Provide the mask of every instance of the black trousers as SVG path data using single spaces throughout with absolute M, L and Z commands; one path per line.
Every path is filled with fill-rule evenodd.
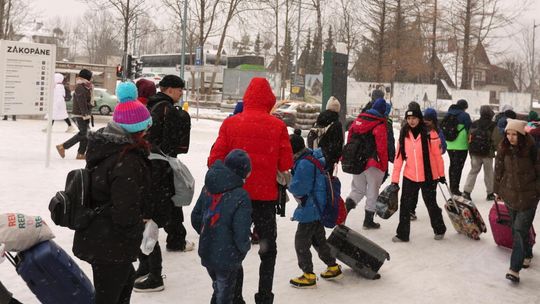
M 92 264 L 94 283 L 96 294 L 96 304 L 129 304 L 134 283 L 135 277 L 135 272 L 132 263 L 125 264 Z
M 162 271 L 162 256 L 161 249 L 158 241 L 155 245 L 154 249 L 148 256 L 140 252 L 138 257 L 139 261 L 139 265 L 137 271 L 137 276 L 141 276 L 150 273 L 158 277 L 161 277 Z
M 459 193 L 459 189 L 461 177 L 465 162 L 467 158 L 468 152 L 467 150 L 448 150 L 450 160 L 449 173 L 449 180 L 450 190 L 454 193 Z
M 172 206 L 170 216 L 163 229 L 167 232 L 166 244 L 167 242 L 167 248 L 184 250 L 186 243 L 186 230 L 183 224 L 184 218 L 182 207 Z
M 62 145 L 65 149 L 69 149 L 76 144 L 79 143 L 78 154 L 85 154 L 87 146 L 88 140 L 87 135 L 89 128 L 90 120 L 85 120 L 81 117 L 74 117 L 73 119 L 75 123 L 79 130 L 80 131 Z
M 259 269 L 259 280 L 258 291 L 255 295 L 255 304 L 272 304 L 274 296 L 272 292 L 274 274 L 277 251 L 276 238 L 277 240 L 276 207 L 276 201 L 253 201 L 252 203 L 252 217 L 254 228 L 259 237 L 259 255 L 261 262 Z M 242 283 L 239 279 L 243 279 L 243 271 L 240 270 L 237 277 L 237 282 L 234 303 L 242 303 L 238 298 L 238 291 L 242 291 Z
M 331 254 L 331 250 L 327 243 L 325 233 L 325 229 L 320 221 L 314 221 L 316 222 L 304 223 L 298 223 L 297 230 L 295 236 L 295 247 L 299 268 L 305 273 L 313 273 L 313 268 L 312 255 L 310 249 L 312 245 L 318 253 L 320 259 L 328 266 L 334 266 L 336 263 L 336 259 Z
M 411 207 L 417 203 L 418 199 L 418 194 L 421 189 L 422 192 L 422 196 L 428 211 L 432 228 L 435 234 L 444 234 L 446 231 L 446 227 L 443 220 L 441 208 L 438 207 L 436 199 L 436 190 L 437 182 L 432 181 L 428 182 L 414 182 L 404 177 L 403 179 L 402 190 L 399 214 L 400 215 L 399 224 L 396 233 L 398 238 L 405 241 L 409 241 L 410 231 L 410 217 Z

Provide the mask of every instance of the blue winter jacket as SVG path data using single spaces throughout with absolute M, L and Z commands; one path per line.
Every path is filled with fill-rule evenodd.
M 205 178 L 205 184 L 194 208 L 191 215 L 192 227 L 200 234 L 198 254 L 201 258 L 201 264 L 207 268 L 226 270 L 238 268 L 242 262 L 250 248 L 250 229 L 252 221 L 251 215 L 252 211 L 251 202 L 247 192 L 242 187 L 244 183 L 241 177 L 236 174 L 218 160 L 208 171 Z M 210 218 L 209 208 L 212 202 L 212 194 L 223 194 L 219 203 L 215 210 L 220 214 L 218 219 L 214 226 L 210 225 Z
M 307 223 L 321 220 L 320 211 L 324 210 L 326 202 L 326 181 L 325 177 L 316 167 L 311 161 L 304 157 L 311 155 L 320 162 L 323 167 L 325 166 L 325 160 L 320 147 L 312 151 L 309 149 L 296 160 L 292 172 L 293 176 L 289 188 L 289 190 L 299 202 L 298 206 L 294 212 L 293 216 L 293 220 L 303 223 Z

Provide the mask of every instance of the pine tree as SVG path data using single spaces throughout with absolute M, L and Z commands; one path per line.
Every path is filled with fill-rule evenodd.
M 261 46 L 260 33 L 258 33 L 256 37 L 254 48 L 254 51 L 255 55 L 259 56 L 261 52 Z
M 309 58 L 309 61 L 306 74 L 319 74 L 321 71 L 322 42 L 322 38 L 316 33 L 314 37 L 312 50 L 311 50 Z
M 334 44 L 332 28 L 331 24 L 329 27 L 328 33 L 328 37 L 325 42 L 325 51 L 330 52 L 336 52 L 336 48 Z
M 305 46 L 302 51 L 301 56 L 300 68 L 303 72 L 303 74 L 307 73 L 308 66 L 309 62 L 311 46 L 312 43 L 311 38 L 311 29 L 309 29 L 307 38 Z
M 282 49 L 282 75 L 283 79 L 290 79 L 292 68 L 292 56 L 293 50 L 291 37 L 289 29 L 286 29 L 286 33 L 285 38 L 284 45 Z

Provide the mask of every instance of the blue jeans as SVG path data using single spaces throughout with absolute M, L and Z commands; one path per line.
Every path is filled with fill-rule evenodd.
M 535 216 L 536 208 L 520 211 L 512 209 L 507 206 L 511 218 L 511 222 L 513 241 L 513 248 L 510 263 L 510 269 L 513 271 L 518 272 L 522 269 L 524 258 L 532 258 L 532 247 L 529 241 L 529 233 Z
M 236 280 L 238 269 L 228 270 L 219 270 L 215 269 L 207 268 L 207 270 L 212 280 L 212 286 L 214 290 L 210 304 L 229 304 L 233 303 L 233 299 L 235 291 L 236 285 Z

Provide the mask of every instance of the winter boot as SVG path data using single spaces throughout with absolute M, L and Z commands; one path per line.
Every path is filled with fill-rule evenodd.
M 486 198 L 487 201 L 495 201 L 495 197 L 494 193 L 489 193 Z
M 513 282 L 514 283 L 520 283 L 519 272 L 512 271 L 511 269 L 507 272 L 506 276 L 506 280 L 507 279 Z
M 274 300 L 274 294 L 270 292 L 259 292 L 254 295 L 255 303 L 258 304 L 273 304 Z
M 523 267 L 525 269 L 530 267 L 531 262 L 532 258 L 525 258 L 523 262 L 522 268 Z
M 256 231 L 253 231 L 251 234 L 251 244 L 255 245 L 259 244 L 259 240 L 260 240 L 258 235 Z
M 363 229 L 367 230 L 372 229 L 378 229 L 380 228 L 380 224 L 373 221 L 374 216 L 374 212 L 366 210 L 365 211 L 365 217 L 363 225 Z
M 76 157 L 77 160 L 84 160 L 86 159 L 85 154 L 78 153 Z
M 315 274 L 313 273 L 305 273 L 299 277 L 291 279 L 290 282 L 291 285 L 296 288 L 315 288 L 316 286 L 316 281 L 317 279 Z
M 347 214 L 353 209 L 357 206 L 356 202 L 350 198 L 347 198 L 345 202 L 345 206 L 346 208 Z
M 417 220 L 417 215 L 415 213 L 411 212 L 410 215 L 410 220 L 413 221 Z
M 326 280 L 338 279 L 342 277 L 342 275 L 341 266 L 337 264 L 333 266 L 328 266 L 326 270 L 320 274 L 321 277 Z
M 59 145 L 56 145 L 56 148 L 58 152 L 61 157 L 61 158 L 65 158 L 65 147 L 64 149 L 63 144 Z
M 471 200 L 471 194 L 468 192 L 464 191 L 463 193 L 462 191 L 462 197 L 468 200 Z
M 138 292 L 155 292 L 164 290 L 164 286 L 163 279 L 161 276 L 150 273 L 145 279 L 134 283 L 134 286 L 133 291 Z

